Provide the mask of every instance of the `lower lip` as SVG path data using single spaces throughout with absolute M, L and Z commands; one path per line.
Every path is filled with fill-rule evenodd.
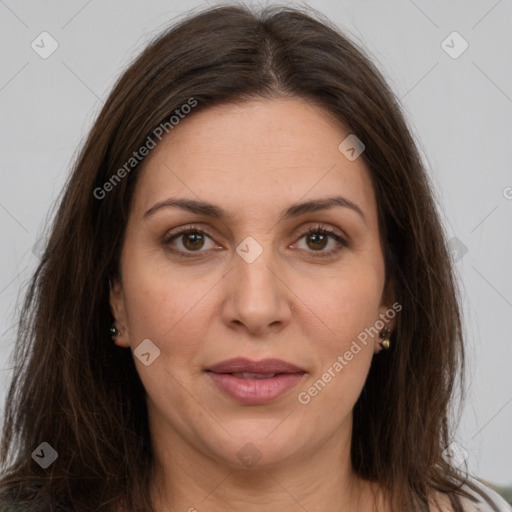
M 283 373 L 270 378 L 260 379 L 245 379 L 234 376 L 230 374 L 224 374 L 207 371 L 207 373 L 220 390 L 232 398 L 244 404 L 264 404 L 277 399 L 296 386 L 305 374 L 303 373 Z

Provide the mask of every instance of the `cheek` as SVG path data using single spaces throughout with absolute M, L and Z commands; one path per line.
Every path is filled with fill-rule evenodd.
M 210 286 L 199 279 L 188 279 L 178 272 L 171 272 L 170 269 L 156 263 L 151 260 L 144 262 L 134 254 L 124 262 L 130 270 L 123 281 L 126 300 L 126 309 L 132 352 L 144 339 L 149 339 L 158 347 L 159 355 L 150 365 L 146 366 L 134 356 L 136 367 L 150 401 L 155 404 L 160 412 L 169 410 L 169 405 L 180 410 L 195 410 L 192 402 L 185 399 L 187 395 L 183 386 L 189 382 L 191 371 L 194 372 L 194 361 L 201 349 L 205 331 L 204 324 L 207 320 L 204 314 L 207 301 L 203 298 Z
M 377 266 L 359 265 L 347 265 L 344 268 L 328 277 L 324 276 L 321 280 L 301 282 L 298 278 L 294 290 L 301 299 L 305 316 L 307 309 L 311 324 L 313 339 L 322 339 L 321 343 L 317 346 L 326 348 L 329 352 L 341 350 L 363 331 L 374 324 L 378 317 L 383 284 L 383 274 Z
M 160 263 L 161 259 L 151 258 L 144 262 L 133 253 L 126 261 L 126 268 L 131 268 L 125 283 L 127 306 L 128 327 L 132 352 L 142 340 L 149 339 L 159 348 L 159 357 L 147 367 L 134 357 L 138 372 L 148 396 L 160 412 L 170 415 L 170 410 L 179 410 L 194 415 L 199 412 L 194 401 L 187 400 L 187 390 L 192 389 L 203 370 L 201 356 L 204 352 L 209 330 L 213 322 L 216 310 L 212 300 L 219 277 L 211 273 L 201 275 L 190 269 L 186 272 L 170 265 Z M 181 421 L 176 415 L 173 421 Z
M 136 340 L 140 338 L 154 338 L 162 343 L 173 338 L 174 333 L 185 325 L 192 330 L 197 326 L 197 322 L 191 322 L 190 318 L 199 315 L 204 306 L 205 293 L 215 284 L 203 276 L 194 275 L 189 270 L 185 272 L 176 265 L 170 265 L 161 249 L 157 249 L 147 252 L 134 250 L 127 255 L 123 263 L 127 270 L 126 276 L 123 280 L 126 300 L 126 309 L 129 325 L 130 334 Z M 189 331 L 189 336 L 194 339 L 193 332 Z
M 380 291 L 371 280 L 362 281 L 354 274 L 351 279 L 344 282 L 342 286 L 333 287 L 323 294 L 319 294 L 312 300 L 319 317 L 315 319 L 315 331 L 311 330 L 309 336 L 315 343 L 310 347 L 311 353 L 310 359 L 316 361 L 314 373 L 309 377 L 302 388 L 302 394 L 297 397 L 299 402 L 311 414 L 311 418 L 322 417 L 325 422 L 322 428 L 329 429 L 334 428 L 348 417 L 356 402 L 365 383 L 374 353 L 373 337 L 364 330 L 373 326 L 378 317 Z M 327 416 L 324 411 L 331 411 Z
M 326 410 L 334 411 L 328 422 L 339 422 L 349 414 L 359 396 L 367 376 L 374 353 L 374 346 L 371 328 L 379 318 L 379 309 L 384 276 L 383 269 L 376 261 L 371 264 L 354 258 L 344 266 L 342 270 L 329 278 L 321 281 L 319 286 L 304 288 L 302 293 L 307 294 L 306 304 L 314 314 L 308 313 L 311 323 L 308 336 L 314 343 L 309 347 L 311 360 L 316 360 L 315 371 L 304 385 L 299 402 L 319 414 Z M 305 316 L 307 308 L 303 310 Z

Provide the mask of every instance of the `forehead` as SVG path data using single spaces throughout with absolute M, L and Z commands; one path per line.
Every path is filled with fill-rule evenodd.
M 341 123 L 336 121 L 330 113 L 301 99 L 252 100 L 236 104 L 226 104 L 204 109 L 186 118 L 162 139 L 144 161 L 139 182 L 136 187 L 134 208 L 145 211 L 155 203 L 169 196 L 178 196 L 207 201 L 222 205 L 228 210 L 257 216 L 270 215 L 275 206 L 283 207 L 301 200 L 342 194 L 359 205 L 370 218 L 376 215 L 375 201 L 370 176 L 362 157 L 350 162 L 337 147 L 351 132 Z

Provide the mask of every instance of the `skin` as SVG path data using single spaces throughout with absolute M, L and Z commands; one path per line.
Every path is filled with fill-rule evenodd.
M 134 360 L 146 391 L 152 441 L 156 460 L 151 496 L 156 511 L 278 510 L 283 511 L 374 510 L 373 497 L 382 511 L 389 510 L 378 487 L 356 477 L 350 465 L 351 413 L 366 379 L 374 355 L 381 350 L 378 336 L 370 339 L 345 367 L 306 405 L 298 402 L 298 394 L 309 389 L 351 346 L 361 332 L 372 326 L 393 304 L 389 290 L 385 290 L 385 267 L 379 236 L 376 201 L 368 170 L 361 157 L 349 162 L 337 147 L 351 132 L 323 110 L 300 99 L 265 99 L 208 108 L 184 119 L 148 155 L 134 193 L 120 264 L 120 280 L 114 281 L 109 298 L 116 325 L 123 332 L 116 343 L 132 350 L 148 338 L 160 349 L 160 356 L 147 367 L 135 356 Z M 208 366 L 238 356 L 253 359 L 280 358 L 307 371 L 299 385 L 273 402 L 263 405 L 243 405 L 222 393 L 204 371 Z M 144 216 L 153 205 L 174 196 L 211 202 L 232 213 L 232 218 L 220 220 L 169 206 Z M 341 194 L 361 208 L 364 218 L 351 208 L 337 206 L 281 221 L 278 215 L 292 204 Z M 248 235 L 254 238 L 264 251 L 253 263 L 247 263 L 235 250 Z M 303 234 L 320 223 L 348 240 L 346 248 L 331 238 L 322 243 Z M 164 244 L 177 227 L 189 225 L 207 232 L 202 245 L 186 234 Z M 253 467 L 246 467 L 236 454 L 248 443 L 253 443 L 261 457 Z M 174 255 L 168 247 L 191 254 L 190 259 Z M 331 258 L 314 255 L 338 248 Z M 393 330 L 393 319 L 385 325 Z

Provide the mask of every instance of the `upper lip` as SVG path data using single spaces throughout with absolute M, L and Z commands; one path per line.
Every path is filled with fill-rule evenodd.
M 305 373 L 304 370 L 290 363 L 277 359 L 264 359 L 260 361 L 255 361 L 245 358 L 234 358 L 232 359 L 226 360 L 207 368 L 207 371 L 211 371 L 217 373 L 235 373 L 239 372 L 262 373 Z

